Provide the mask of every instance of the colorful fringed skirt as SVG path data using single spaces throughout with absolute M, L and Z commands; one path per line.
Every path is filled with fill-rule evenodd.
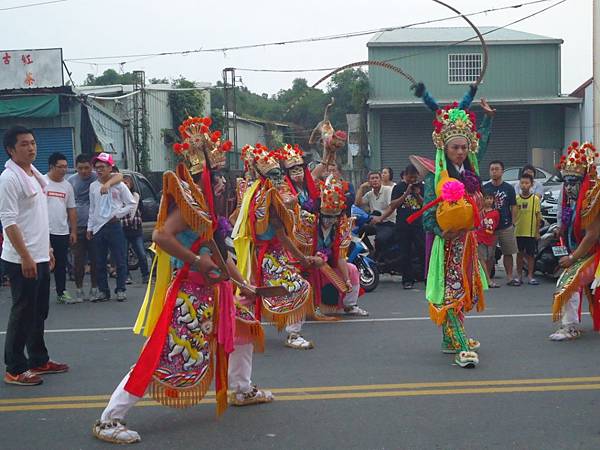
M 309 283 L 300 275 L 299 271 L 290 261 L 286 252 L 280 243 L 271 241 L 260 246 L 257 262 L 260 268 L 260 284 L 267 286 L 284 286 L 289 294 L 275 297 L 262 297 L 262 313 L 267 321 L 273 322 L 280 331 L 287 325 L 299 322 L 305 318 L 306 314 L 312 311 L 311 290 Z

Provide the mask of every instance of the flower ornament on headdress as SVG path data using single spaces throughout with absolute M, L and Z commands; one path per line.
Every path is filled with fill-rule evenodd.
M 209 128 L 213 121 L 208 117 L 188 117 L 178 129 L 183 143 L 178 143 L 174 144 L 173 149 L 176 154 L 182 155 L 191 173 L 196 174 L 203 170 L 204 161 L 207 161 L 210 168 L 222 168 L 226 162 L 226 153 L 231 150 L 232 146 L 231 141 L 221 141 L 221 132 L 217 130 L 213 132 Z
M 321 187 L 321 205 L 320 210 L 322 214 L 336 216 L 340 214 L 345 208 L 345 193 L 343 181 L 336 179 L 333 175 L 329 175 Z
M 598 154 L 593 144 L 586 142 L 580 145 L 578 141 L 573 141 L 567 149 L 567 154 L 562 156 L 557 166 L 563 176 L 579 176 L 583 177 L 587 174 L 595 174 L 596 170 L 595 161 L 598 156 Z
M 280 160 L 284 158 L 280 151 L 271 151 L 265 146 L 257 142 L 255 146 L 247 145 L 242 148 L 242 160 L 244 161 L 246 169 L 253 169 L 258 172 L 259 175 L 266 176 L 267 173 L 273 169 L 280 169 Z
M 304 154 L 303 150 L 297 144 L 293 146 L 289 144 L 285 144 L 280 150 L 280 152 L 283 158 L 282 161 L 284 168 L 288 169 L 295 166 L 304 164 L 303 156 Z
M 460 108 L 457 102 L 453 104 L 447 106 L 442 109 L 437 109 L 435 118 L 433 121 L 434 130 L 432 134 L 433 143 L 438 149 L 443 148 L 452 139 L 456 137 L 463 137 L 467 140 L 469 151 L 476 154 L 478 150 L 480 134 L 477 131 L 475 114 L 469 110 Z

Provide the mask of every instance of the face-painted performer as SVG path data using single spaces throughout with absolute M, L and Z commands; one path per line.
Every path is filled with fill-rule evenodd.
M 281 163 L 285 173 L 285 180 L 292 194 L 296 196 L 299 205 L 302 210 L 313 212 L 318 211 L 319 194 L 319 190 L 314 181 L 311 173 L 304 162 L 302 149 L 297 145 L 293 146 L 289 144 L 285 144 L 280 150 L 282 157 Z
M 600 248 L 598 241 L 600 234 L 600 222 L 597 215 L 600 210 L 600 183 L 598 183 L 595 161 L 598 155 L 592 144 L 588 143 L 580 144 L 574 140 L 567 150 L 567 154 L 562 157 L 558 167 L 563 178 L 563 190 L 559 199 L 561 210 L 558 215 L 561 239 L 569 255 L 561 258 L 560 265 L 565 269 L 558 280 L 554 296 L 553 309 L 553 320 L 562 322 L 559 329 L 549 336 L 551 340 L 560 341 L 578 338 L 582 334 L 579 326 L 581 319 L 582 297 L 585 292 L 589 301 L 595 331 L 600 331 L 600 290 L 596 288 L 597 282 L 590 288 L 590 284 L 594 279 L 600 256 Z
M 435 110 L 433 141 L 436 147 L 436 160 L 432 162 L 419 157 L 411 157 L 411 161 L 425 173 L 425 206 L 413 219 L 424 212 L 423 227 L 434 235 L 429 263 L 426 287 L 426 297 L 430 304 L 430 316 L 435 323 L 443 327 L 442 353 L 455 353 L 455 363 L 461 367 L 474 367 L 479 361 L 476 351 L 480 346 L 479 342 L 466 336 L 463 323 L 465 313 L 476 307 L 479 312 L 484 308 L 483 290 L 487 287 L 477 256 L 477 244 L 473 229 L 479 222 L 479 201 L 482 197 L 478 175 L 479 160 L 483 157 L 488 138 L 491 115 L 487 115 L 480 133 L 476 130 L 475 115 L 467 109 L 475 95 L 476 87 L 472 87 L 460 103 L 440 109 L 421 83 L 417 88 L 417 92 L 431 109 Z
M 224 251 L 225 220 L 219 218 L 214 208 L 213 195 L 223 191 L 223 179 L 211 172 L 225 161 L 225 152 L 231 148 L 231 142 L 221 142 L 219 132 L 210 133 L 210 118 L 188 118 L 179 129 L 183 142 L 173 147 L 184 161 L 177 166 L 176 172 L 167 171 L 163 177 L 163 195 L 153 237 L 157 253 L 157 276 L 152 298 L 147 294 L 134 328 L 135 333 L 142 331 L 148 338 L 136 363 L 114 391 L 107 406 L 93 428 L 93 435 L 102 440 L 115 443 L 131 443 L 140 441 L 139 434 L 127 428 L 123 421 L 127 412 L 147 393 L 165 406 L 180 408 L 191 406 L 201 402 L 214 378 L 216 390 L 217 414 L 222 413 L 227 405 L 227 385 L 231 385 L 230 404 L 241 405 L 269 402 L 273 399 L 271 392 L 258 390 L 250 381 L 254 344 L 261 350 L 264 340 L 261 326 L 248 309 L 235 299 L 229 277 L 242 286 L 242 294 L 250 296 L 254 288 L 239 274 L 233 262 Z
M 348 248 L 351 238 L 352 219 L 345 215 L 345 187 L 342 181 L 330 175 L 321 186 L 321 194 L 320 209 L 318 214 L 313 214 L 302 210 L 295 236 L 303 253 L 316 256 L 316 267 L 309 271 L 308 279 L 314 288 L 314 303 L 321 310 L 325 312 L 337 312 L 341 311 L 349 315 L 367 316 L 368 312 L 358 306 L 358 300 L 360 288 L 358 270 L 354 265 L 346 261 Z
M 273 322 L 279 330 L 302 322 L 307 314 L 312 311 L 311 290 L 309 283 L 300 275 L 300 270 L 292 262 L 293 257 L 303 268 L 310 268 L 314 263 L 315 259 L 300 252 L 293 240 L 295 216 L 292 210 L 296 208 L 295 200 L 284 180 L 283 170 L 280 168 L 281 152 L 272 151 L 257 143 L 255 147 L 247 146 L 243 147 L 243 158 L 247 169 L 255 172 L 257 179 L 245 192 L 233 235 L 239 271 L 259 284 L 269 286 L 283 286 L 288 290 L 287 295 L 258 298 L 256 313 L 261 312 L 267 320 Z M 306 340 L 298 333 L 291 332 L 285 344 L 297 348 L 306 349 L 314 347 L 312 343 Z

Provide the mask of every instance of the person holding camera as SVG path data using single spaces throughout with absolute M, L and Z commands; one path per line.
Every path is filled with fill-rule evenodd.
M 400 270 L 402 274 L 402 281 L 404 289 L 412 289 L 417 278 L 416 271 L 419 267 L 423 267 L 425 250 L 424 245 L 424 235 L 421 218 L 419 218 L 410 224 L 406 221 L 408 217 L 422 208 L 424 188 L 423 183 L 418 181 L 418 172 L 414 164 L 409 164 L 403 172 L 403 180 L 394 186 L 389 207 L 385 210 L 379 220 L 384 220 L 396 210 L 396 219 L 395 238 L 400 247 L 399 256 Z M 417 258 L 419 263 L 415 264 Z

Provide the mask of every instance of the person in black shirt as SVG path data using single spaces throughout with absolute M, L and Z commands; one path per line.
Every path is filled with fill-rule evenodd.
M 396 222 L 395 239 L 400 247 L 399 258 L 403 287 L 407 289 L 412 289 L 417 278 L 417 271 L 423 269 L 424 257 L 424 235 L 421 218 L 418 219 L 411 224 L 406 223 L 406 219 L 411 215 L 422 208 L 424 188 L 423 183 L 418 181 L 418 171 L 414 165 L 409 164 L 403 172 L 403 180 L 394 186 L 392 193 L 390 206 L 383 213 L 380 219 L 384 220 L 396 210 Z
M 504 169 L 504 164 L 500 161 L 497 160 L 490 162 L 489 169 L 491 180 L 483 186 L 483 190 L 484 194 L 490 194 L 494 196 L 494 209 L 498 210 L 500 215 L 500 220 L 495 233 L 503 255 L 503 262 L 506 273 L 508 286 L 519 286 L 521 283 L 517 273 L 517 277 L 513 277 L 514 256 L 517 252 L 517 244 L 515 234 L 514 225 L 517 211 L 516 204 L 516 195 L 514 187 L 510 184 L 502 180 Z

